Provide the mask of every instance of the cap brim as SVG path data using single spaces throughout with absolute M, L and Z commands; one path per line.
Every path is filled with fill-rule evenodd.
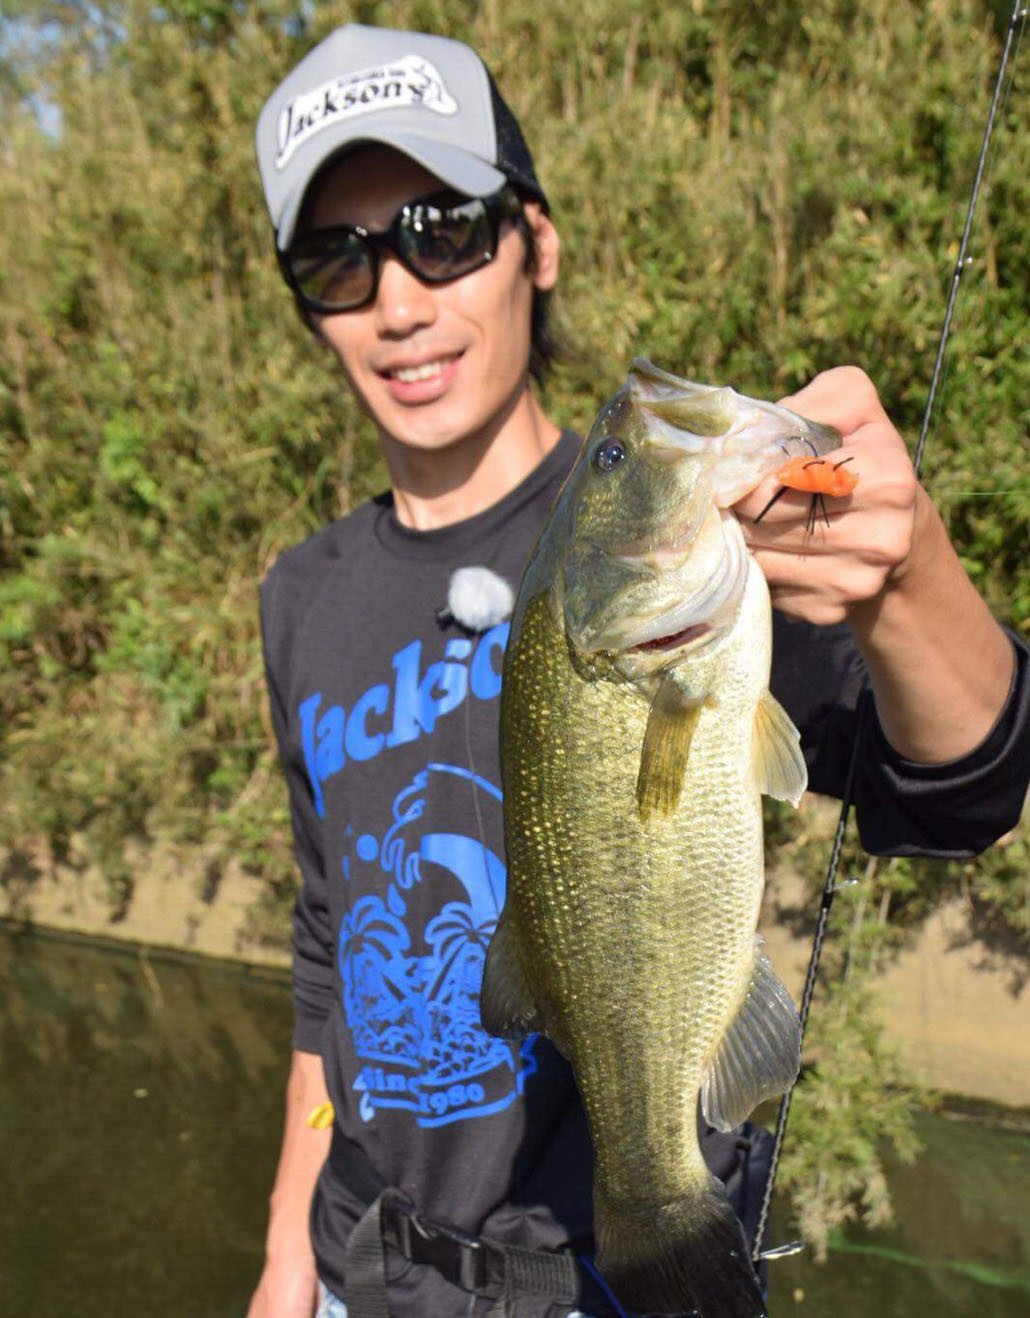
M 341 133 L 339 141 L 323 140 L 317 159 L 300 179 L 283 207 L 277 231 L 277 248 L 284 252 L 292 240 L 305 194 L 314 178 L 329 160 L 347 150 L 367 144 L 382 144 L 398 150 L 426 169 L 448 186 L 468 196 L 488 196 L 503 187 L 507 180 L 501 171 L 479 158 L 451 145 L 413 134 L 379 133 L 372 131 L 359 137 Z

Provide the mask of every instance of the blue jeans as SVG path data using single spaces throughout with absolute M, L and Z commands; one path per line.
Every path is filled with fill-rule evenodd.
M 320 1281 L 319 1286 L 319 1304 L 315 1318 L 347 1318 L 347 1310 L 344 1302 L 333 1294 Z
M 315 1318 L 347 1318 L 347 1310 L 344 1303 L 321 1283 L 319 1283 L 319 1305 Z M 577 1310 L 569 1314 L 567 1318 L 589 1318 Z

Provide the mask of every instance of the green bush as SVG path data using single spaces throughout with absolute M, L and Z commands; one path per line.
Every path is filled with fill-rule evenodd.
M 0 513 L 1 845 L 43 840 L 53 853 L 104 866 L 116 914 L 132 897 L 125 843 L 167 842 L 238 858 L 266 879 L 269 898 L 254 927 L 280 931 L 293 880 L 285 802 L 265 713 L 256 611 L 256 583 L 279 551 L 385 485 L 376 443 L 328 357 L 299 324 L 277 273 L 253 158 L 252 127 L 266 93 L 316 39 L 347 19 L 416 26 L 472 39 L 494 69 L 526 126 L 565 246 L 560 315 L 571 354 L 546 393 L 552 415 L 582 429 L 638 351 L 681 373 L 775 397 L 828 365 L 855 360 L 868 368 L 904 434 L 917 430 L 999 49 L 998 7 L 980 0 L 812 0 L 803 8 L 702 0 L 658 6 L 638 0 L 334 2 L 200 0 L 15 3 L 0 27 Z M 1028 627 L 1025 296 L 1030 258 L 1030 144 L 1009 105 L 1002 117 L 926 471 L 971 575 L 999 615 Z M 837 1129 L 827 1113 L 865 1087 L 902 1085 L 878 1048 L 861 992 L 838 1021 L 854 1023 L 854 1067 L 811 1097 L 822 1116 L 801 1130 Z M 878 1205 L 873 1133 L 862 1127 L 862 1146 L 822 1199 L 800 1196 L 809 1229 L 837 1220 L 854 1192 Z M 1025 922 L 1024 877 L 995 863 L 966 875 L 989 925 Z

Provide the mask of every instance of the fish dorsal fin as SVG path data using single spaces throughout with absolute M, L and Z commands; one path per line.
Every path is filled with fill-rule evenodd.
M 754 728 L 754 763 L 758 788 L 762 793 L 797 806 L 807 785 L 807 769 L 800 747 L 800 734 L 785 710 L 769 691 L 764 691 L 756 710 Z
M 799 1071 L 802 1035 L 800 1019 L 791 996 L 760 949 L 762 940 L 756 939 L 754 971 L 747 993 L 735 1019 L 721 1040 L 716 1054 L 705 1076 L 701 1090 L 702 1111 L 709 1124 L 723 1132 L 742 1124 L 760 1102 L 783 1092 L 792 1085 Z
M 670 673 L 662 678 L 652 701 L 644 737 L 637 783 L 637 798 L 640 817 L 645 821 L 655 814 L 670 815 L 679 801 L 693 734 L 704 698 L 692 697 L 682 690 Z
M 542 1028 L 537 1007 L 522 968 L 517 946 L 507 913 L 503 911 L 487 951 L 480 997 L 480 1012 L 483 1027 L 495 1036 L 519 1039 Z

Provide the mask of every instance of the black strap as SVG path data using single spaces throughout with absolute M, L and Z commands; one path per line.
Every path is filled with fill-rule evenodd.
M 510 1318 L 520 1298 L 529 1296 L 576 1306 L 582 1295 L 582 1275 L 573 1254 L 529 1250 L 471 1236 L 430 1221 L 399 1199 L 397 1192 L 388 1188 L 373 1201 L 352 1231 L 344 1257 L 345 1297 L 349 1318 L 390 1318 L 386 1279 L 386 1245 L 394 1249 L 412 1263 L 432 1267 L 446 1280 L 463 1290 L 498 1301 L 490 1314 Z
M 360 1146 L 334 1132 L 329 1158 L 336 1176 L 368 1206 L 351 1233 L 344 1257 L 345 1297 L 349 1318 L 390 1318 L 386 1282 L 386 1245 L 395 1250 L 410 1262 L 431 1267 L 454 1286 L 497 1301 L 490 1318 L 510 1318 L 520 1297 L 535 1297 L 576 1306 L 583 1299 L 584 1277 L 573 1254 L 526 1249 L 472 1236 L 424 1218 L 396 1188 L 388 1187 Z
M 504 1314 L 520 1296 L 532 1296 L 575 1305 L 582 1293 L 581 1275 L 573 1254 L 526 1249 L 468 1235 L 453 1228 L 431 1221 L 398 1199 L 383 1200 L 382 1227 L 384 1241 L 411 1262 L 432 1267 L 450 1283 L 469 1292 L 500 1301 Z
M 349 1316 L 353 1318 L 390 1318 L 386 1287 L 386 1262 L 382 1226 L 382 1212 L 385 1201 L 390 1192 L 386 1190 L 371 1203 L 352 1231 L 348 1241 L 344 1257 L 344 1266 L 346 1281 L 346 1303 Z

